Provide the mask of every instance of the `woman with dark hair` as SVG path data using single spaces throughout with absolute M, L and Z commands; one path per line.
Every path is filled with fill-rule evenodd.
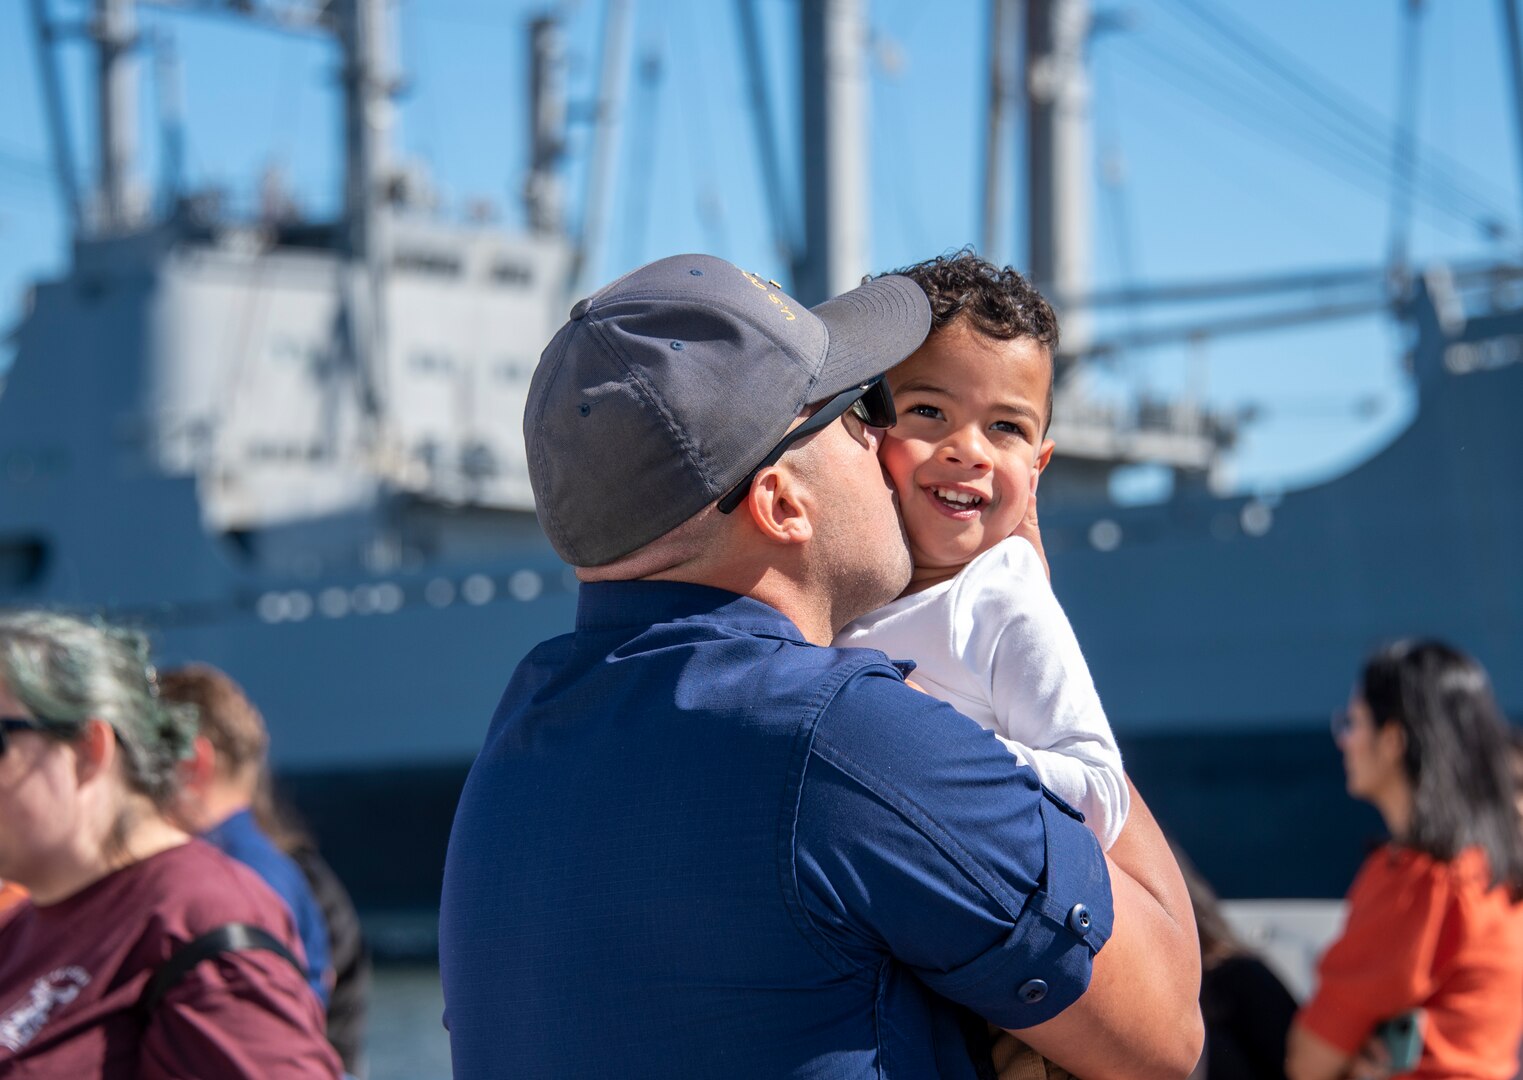
M 180 830 L 164 813 L 178 792 L 179 771 L 196 730 L 193 712 L 161 701 L 143 638 L 132 632 L 49 612 L 0 613 L 0 876 L 30 893 L 0 924 L 0 1075 L 8 1077 L 91 1077 L 100 1080 L 167 1080 L 172 1077 L 337 1079 L 340 1062 L 323 1037 L 323 1013 L 301 970 L 300 947 L 289 912 L 253 872 Z
M 1368 857 L 1350 889 L 1345 930 L 1320 961 L 1316 993 L 1299 1013 L 1290 1038 L 1286 1068 L 1291 1080 L 1324 1080 L 1389 1074 L 1360 1051 L 1373 1043 L 1382 1024 L 1420 1010 L 1421 1053 L 1414 1067 L 1398 1075 L 1430 1079 L 1507 1080 L 1514 1075 L 1523 1020 L 1523 852 L 1507 749 L 1506 728 L 1485 672 L 1473 659 L 1437 641 L 1399 642 L 1375 654 L 1367 663 L 1346 710 L 1333 721 L 1351 795 L 1376 806 L 1392 838 Z

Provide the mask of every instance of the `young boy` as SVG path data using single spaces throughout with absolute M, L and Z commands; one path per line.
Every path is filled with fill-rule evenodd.
M 996 734 L 1012 753 L 1032 767 L 1045 787 L 1079 811 L 1107 851 L 1125 823 L 1130 802 L 1119 751 L 1071 627 L 1051 590 L 1035 524 L 1035 494 L 1055 444 L 1045 436 L 1051 416 L 1057 324 L 1050 305 L 1018 274 L 964 252 L 896 271 L 917 280 L 930 299 L 934 325 L 925 345 L 888 374 L 899 418 L 882 442 L 881 459 L 897 493 L 914 563 L 912 580 L 901 598 L 844 628 L 835 645 L 877 648 L 893 657 L 915 659 L 914 681 Z

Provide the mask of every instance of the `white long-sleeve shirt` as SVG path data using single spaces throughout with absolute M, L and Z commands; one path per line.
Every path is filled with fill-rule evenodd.
M 1129 798 L 1119 750 L 1074 633 L 1052 589 L 1036 551 L 1022 538 L 1009 538 L 972 560 L 955 578 L 901 598 L 849 624 L 833 642 L 839 647 L 867 647 L 916 663 L 913 680 L 998 736 L 1013 754 L 1032 767 L 1045 787 L 1081 812 L 1104 848 L 1109 849 L 1127 818 Z

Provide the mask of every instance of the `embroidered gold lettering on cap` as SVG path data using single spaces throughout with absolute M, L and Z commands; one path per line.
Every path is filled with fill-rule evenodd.
M 786 321 L 796 321 L 796 315 L 778 294 L 769 291 L 769 285 L 780 290 L 781 286 L 776 282 L 762 279 L 756 274 L 750 271 L 740 271 L 753 286 L 766 292 L 769 300 L 779 308 Z

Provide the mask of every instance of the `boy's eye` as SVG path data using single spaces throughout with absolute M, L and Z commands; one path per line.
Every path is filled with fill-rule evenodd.
M 942 418 L 942 413 L 940 409 L 932 405 L 926 404 L 918 404 L 910 406 L 904 410 L 907 414 L 922 416 L 935 419 Z
M 992 424 L 992 429 L 999 432 L 1014 434 L 1024 438 L 1029 438 L 1027 431 L 1020 425 L 1014 422 L 1004 421 L 999 421 Z

